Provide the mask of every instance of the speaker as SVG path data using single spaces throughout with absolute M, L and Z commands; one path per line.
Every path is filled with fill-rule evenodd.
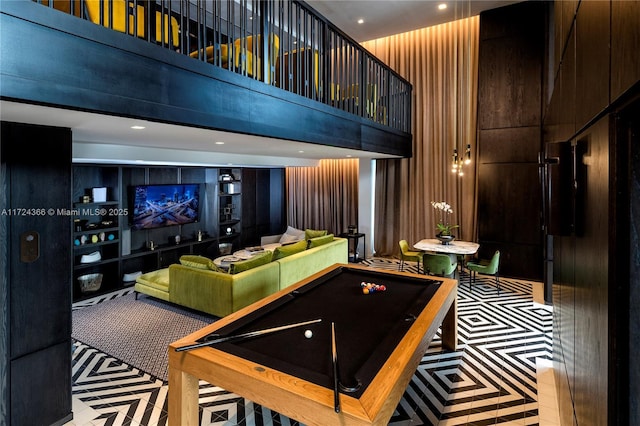
M 121 240 L 122 246 L 121 245 L 122 256 L 130 255 L 131 251 L 131 231 L 129 230 L 123 230 L 122 232 L 122 236 Z

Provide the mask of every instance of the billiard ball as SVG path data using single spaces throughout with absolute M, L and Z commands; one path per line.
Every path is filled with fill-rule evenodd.
M 313 334 L 311 330 L 306 330 L 304 333 L 305 337 L 307 338 L 311 338 Z

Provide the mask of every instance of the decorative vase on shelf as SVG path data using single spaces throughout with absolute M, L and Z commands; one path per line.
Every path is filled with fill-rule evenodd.
M 437 233 L 439 234 L 436 234 L 436 238 L 444 245 L 448 245 L 453 241 L 455 240 L 455 236 L 448 234 L 450 235 L 442 235 L 441 233 Z

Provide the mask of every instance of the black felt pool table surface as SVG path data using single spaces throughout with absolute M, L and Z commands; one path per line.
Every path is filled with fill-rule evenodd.
M 361 395 L 437 290 L 442 281 L 406 276 L 398 276 L 372 271 L 354 270 L 344 267 L 323 276 L 218 330 L 215 335 L 209 337 L 233 335 L 316 319 L 323 320 L 318 323 L 264 335 L 250 339 L 216 344 L 215 348 L 282 372 L 328 388 L 333 388 L 333 377 L 331 347 L 331 322 L 335 323 L 340 385 L 359 388 L 345 392 L 357 398 Z M 386 286 L 386 291 L 365 295 L 360 286 L 363 281 Z M 313 334 L 311 338 L 305 337 L 305 330 L 310 330 Z

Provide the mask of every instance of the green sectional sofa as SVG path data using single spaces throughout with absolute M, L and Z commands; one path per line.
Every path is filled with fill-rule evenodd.
M 181 259 L 181 264 L 173 264 L 166 268 L 144 274 L 138 277 L 134 288 L 137 293 L 141 293 L 173 303 L 220 317 L 225 316 L 314 274 L 333 264 L 348 262 L 348 248 L 347 239 L 328 236 L 311 238 L 303 243 L 275 248 L 273 253 L 267 252 L 270 257 L 264 263 L 241 272 L 233 273 L 224 272 L 217 269 L 211 260 L 204 258 L 202 264 L 194 264 Z

